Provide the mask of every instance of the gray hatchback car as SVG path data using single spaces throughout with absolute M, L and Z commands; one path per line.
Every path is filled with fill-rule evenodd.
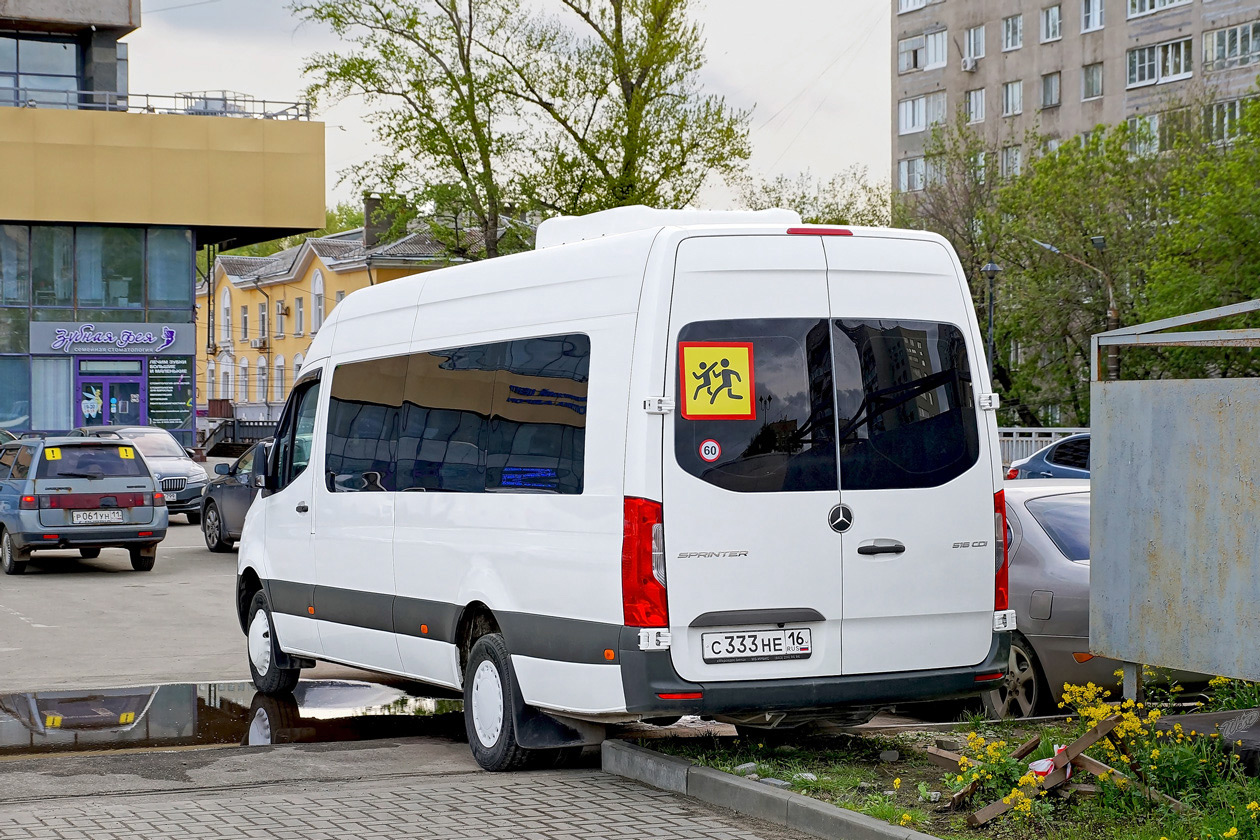
M 96 558 L 104 547 L 121 547 L 129 550 L 132 568 L 146 572 L 154 567 L 157 544 L 165 537 L 169 520 L 165 500 L 139 450 L 127 440 L 72 437 L 22 440 L 0 445 L 0 567 L 7 574 L 22 574 L 33 551 L 77 548 L 83 558 Z

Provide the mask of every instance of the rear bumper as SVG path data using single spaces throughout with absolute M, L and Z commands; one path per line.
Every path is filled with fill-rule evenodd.
M 166 537 L 166 528 L 142 528 L 138 530 L 133 526 L 122 532 L 95 529 L 70 531 L 64 530 L 46 534 L 41 533 L 13 534 L 14 538 L 21 548 L 32 551 L 87 547 L 123 547 L 155 545 Z M 56 539 L 48 539 L 55 534 Z M 140 536 L 141 532 L 150 535 Z
M 621 636 L 620 653 L 623 684 L 628 712 L 666 716 L 685 714 L 711 715 L 769 711 L 815 711 L 833 708 L 886 706 L 913 701 L 945 699 L 975 695 L 992 688 L 996 681 L 976 682 L 978 676 L 1007 672 L 1010 642 L 1009 632 L 994 633 L 990 651 L 983 661 L 972 666 L 922 671 L 794 679 L 696 683 L 683 680 L 673 668 L 669 651 L 639 651 L 637 629 L 624 628 Z M 660 695 L 698 695 L 698 699 L 662 699 Z

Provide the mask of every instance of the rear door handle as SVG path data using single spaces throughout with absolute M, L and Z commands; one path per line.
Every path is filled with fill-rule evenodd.
M 304 513 L 308 512 L 309 508 L 305 502 L 299 502 L 296 507 L 295 510 L 300 513 Z
M 901 554 L 906 550 L 905 545 L 893 539 L 876 539 L 863 542 L 858 546 L 858 555 Z

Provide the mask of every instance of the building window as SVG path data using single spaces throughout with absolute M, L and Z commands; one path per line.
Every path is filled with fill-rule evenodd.
M 285 311 L 286 305 L 285 301 L 281 300 L 276 302 L 275 323 L 275 336 L 278 338 L 283 338 L 285 334 Z
M 1017 81 L 1008 82 L 1003 85 L 1003 116 L 1012 116 L 1022 114 L 1022 80 L 1015 80 Z
M 249 341 L 248 306 L 242 305 L 240 309 L 241 319 L 241 327 L 240 340 L 245 341 Z
M 275 368 L 273 386 L 273 401 L 278 402 L 283 402 L 286 397 L 285 366 L 285 360 L 283 356 L 278 356 L 273 364 Z
M 220 391 L 221 399 L 231 400 L 233 391 L 232 386 L 231 369 L 225 361 L 224 369 L 221 374 Z
M 73 360 L 69 357 L 59 358 L 35 358 L 31 359 L 32 399 L 30 429 L 35 430 L 63 430 L 71 428 L 74 424 L 73 414 L 74 404 Z
M 214 361 L 210 360 L 207 364 L 207 399 L 212 400 L 217 398 L 216 366 Z
M 980 184 L 984 184 L 986 179 L 986 153 L 982 151 L 975 154 L 972 159 L 973 171 L 976 183 Z
M 919 9 L 925 7 L 927 4 L 927 0 L 899 0 L 898 9 L 898 14 Z
M 1158 137 L 1159 127 L 1159 114 L 1154 115 L 1130 117 L 1128 121 L 1128 126 L 1130 133 L 1130 150 L 1132 154 L 1142 156 L 1154 154 L 1159 151 Z
M 305 326 L 304 301 L 302 297 L 296 297 L 294 309 L 295 324 L 294 335 L 300 336 L 304 334 Z
M 1260 21 L 1204 33 L 1203 68 L 1207 72 L 1239 66 L 1244 66 L 1260 62 Z
M 74 229 L 70 227 L 55 226 L 36 226 L 31 228 L 31 278 L 34 297 L 33 303 L 39 307 L 70 307 L 74 305 Z
M 344 290 L 338 290 L 335 294 L 334 307 L 345 299 L 346 293 Z
M 237 384 L 238 390 L 238 402 L 243 403 L 247 403 L 249 399 L 248 380 L 249 382 L 249 366 L 247 360 L 241 359 L 239 367 L 238 380 Z
M 304 362 L 303 354 L 299 353 L 294 355 L 293 364 L 293 376 L 295 383 L 301 372 Z
M 1018 49 L 1022 47 L 1022 15 L 1013 15 L 1002 20 L 1002 47 L 1003 51 L 1008 51 Z
M 1040 39 L 1042 43 L 1059 40 L 1062 36 L 1061 27 L 1061 5 L 1055 5 L 1041 10 L 1040 23 Z
M 915 157 L 901 160 L 898 165 L 899 187 L 901 192 L 921 191 L 924 187 L 925 177 L 925 161 L 923 157 Z
M 267 360 L 261 356 L 256 364 L 257 370 L 256 393 L 258 402 L 266 402 L 268 398 L 268 373 Z
M 1128 9 L 1128 16 L 1130 18 L 1153 13 L 1165 8 L 1189 4 L 1193 0 L 1129 0 Z
M 26 428 L 30 422 L 30 377 L 31 371 L 29 357 L 0 357 L 0 424 L 7 428 Z M 65 393 L 70 393 L 68 386 Z
M 1152 46 L 1140 47 L 1129 50 L 1127 54 L 1128 80 L 1129 88 L 1184 79 L 1192 76 L 1191 51 L 1192 39 L 1187 38 Z
M 43 108 L 76 108 L 79 102 L 75 92 L 81 89 L 79 48 L 75 41 L 51 37 L 22 35 L 18 37 L 0 37 L 0 107 L 30 103 Z
M 1083 67 L 1082 100 L 1089 100 L 1098 98 L 1103 95 L 1103 63 L 1096 63 Z
M 324 314 L 324 282 L 322 272 L 316 269 L 312 281 L 312 306 L 311 329 L 312 334 L 318 331 L 322 325 Z
M 923 131 L 926 127 L 926 104 L 925 97 L 918 97 L 900 101 L 898 107 L 898 114 L 899 134 L 903 135 Z
M 228 290 L 224 289 L 221 300 L 220 327 L 220 342 L 227 343 L 231 341 L 232 331 L 232 314 L 230 296 Z
M 1104 0 L 1082 0 L 1082 32 L 1095 31 L 1104 27 Z
M 968 123 L 979 123 L 984 121 L 985 117 L 985 89 L 981 89 L 971 90 L 966 92 L 965 108 Z
M 1042 76 L 1042 85 L 1041 108 L 1051 108 L 1060 105 L 1061 72 L 1054 72 Z
M 269 315 L 266 301 L 258 304 L 259 324 L 259 337 L 264 339 L 269 335 L 268 320 Z
M 1223 102 L 1216 102 L 1204 107 L 1204 127 L 1208 140 L 1215 143 L 1229 143 L 1238 136 L 1238 120 L 1241 115 L 1243 100 L 1232 100 Z
M 193 263 L 194 257 L 191 230 L 157 228 L 148 230 L 146 267 L 148 276 L 147 293 L 149 306 L 157 308 L 190 308 L 193 301 Z
M 1000 164 L 1000 175 L 1004 178 L 1016 177 L 1020 175 L 1022 170 L 1022 151 L 1020 146 L 1008 146 L 1001 149 Z
M 138 309 L 144 306 L 143 274 L 144 262 L 144 230 L 140 228 L 110 227 L 79 227 L 75 239 L 78 305 L 89 307 Z
M 924 36 L 920 35 L 898 41 L 898 73 L 904 73 L 922 69 L 925 63 L 925 56 L 926 48 Z
M 0 304 L 27 304 L 27 292 L 30 285 L 29 272 L 29 230 L 26 226 L 10 225 L 0 225 Z
M 985 57 L 985 28 L 983 24 L 966 30 L 966 36 L 964 44 L 964 57 L 972 59 L 977 59 Z
M 941 30 L 926 34 L 926 63 L 923 69 L 937 69 L 945 66 L 948 58 L 947 30 Z

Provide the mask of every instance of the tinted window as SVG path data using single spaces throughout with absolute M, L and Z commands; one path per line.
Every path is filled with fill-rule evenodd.
M 31 465 L 33 461 L 34 451 L 32 447 L 23 446 L 19 448 L 12 470 L 11 478 L 17 480 L 26 479 L 29 475 Z
M 137 457 L 133 447 L 114 444 L 76 445 L 48 446 L 44 448 L 36 473 L 37 478 L 91 478 L 145 476 L 148 472 L 142 461 Z
M 17 453 L 17 448 L 7 448 L 0 451 L 0 480 L 5 480 L 9 478 L 11 469 Z
M 956 478 L 977 462 L 979 449 L 978 432 L 966 346 L 962 332 L 953 325 L 914 321 L 882 320 L 874 321 L 836 320 L 833 327 L 841 482 L 844 489 L 882 489 L 937 486 Z
M 277 432 L 274 456 L 276 483 L 278 489 L 285 487 L 306 468 L 309 461 L 315 416 L 319 392 L 319 380 L 294 387 Z
M 1066 558 L 1076 562 L 1089 560 L 1090 554 L 1090 505 L 1088 493 L 1076 493 L 1029 500 L 1025 506 Z
M 333 378 L 328 417 L 325 471 L 326 483 L 330 491 L 378 491 L 395 490 L 396 451 L 407 370 L 407 357 L 390 358 L 338 365 Z
M 690 323 L 679 332 L 680 360 L 676 398 L 680 408 L 675 421 L 675 456 L 682 469 L 718 487 L 739 492 L 824 491 L 837 489 L 834 400 L 831 370 L 831 350 L 827 321 L 816 319 L 749 319 Z M 716 406 L 724 392 L 734 399 L 729 403 L 748 416 L 736 420 L 703 416 L 706 406 Z M 715 354 L 702 353 L 692 362 L 683 345 L 692 344 Z M 741 364 L 741 345 L 751 345 L 751 359 Z
M 170 433 L 163 430 L 136 428 L 121 429 L 120 436 L 135 444 L 142 454 L 148 457 L 167 458 L 187 458 L 187 453 L 174 438 Z
M 236 465 L 235 469 L 237 473 L 242 475 L 252 473 L 254 468 L 255 458 L 258 451 L 258 447 L 253 447 L 241 456 Z
M 1052 450 L 1048 459 L 1052 463 L 1061 466 L 1083 470 L 1090 470 L 1090 437 L 1066 441 L 1058 445 Z

